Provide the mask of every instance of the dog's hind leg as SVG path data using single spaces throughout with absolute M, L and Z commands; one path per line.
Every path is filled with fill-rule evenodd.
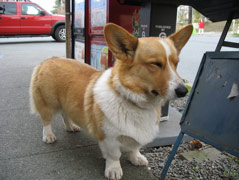
M 46 143 L 54 143 L 56 141 L 56 137 L 53 132 L 52 129 L 51 125 L 51 121 L 53 117 L 55 114 L 54 110 L 53 112 L 48 109 L 43 110 L 42 108 L 40 112 L 39 110 L 39 114 L 41 115 L 43 126 L 43 141 Z
M 72 123 L 72 122 L 65 112 L 63 111 L 61 112 L 63 119 L 64 123 L 67 131 L 72 132 L 76 132 L 80 131 L 80 127 Z
M 129 153 L 129 159 L 131 163 L 137 166 L 147 166 L 148 164 L 148 162 L 146 158 L 140 153 L 138 148 L 134 150 Z
M 32 94 L 32 105 L 34 105 L 34 113 L 39 113 L 41 117 L 43 126 L 43 141 L 47 143 L 52 143 L 56 141 L 56 137 L 52 131 L 51 125 L 51 121 L 57 111 L 57 109 L 47 103 L 44 99 L 39 89 L 34 89 L 33 93 Z
M 53 117 L 56 113 L 57 111 L 52 104 L 51 106 L 48 100 L 48 102 L 45 100 L 49 98 L 45 98 L 43 97 L 47 97 L 43 95 L 41 90 L 39 86 L 39 74 L 40 66 L 36 66 L 38 67 L 35 67 L 33 72 L 31 81 L 30 86 L 29 92 L 30 96 L 30 103 L 31 113 L 33 114 L 37 114 L 39 113 L 41 117 L 43 126 L 43 141 L 47 143 L 52 143 L 56 141 L 56 138 L 53 132 L 52 131 L 51 125 L 51 121 Z

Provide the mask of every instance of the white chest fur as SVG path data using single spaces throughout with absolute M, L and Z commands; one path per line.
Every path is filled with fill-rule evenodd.
M 105 117 L 104 119 L 103 126 L 104 133 L 108 136 L 116 138 L 120 136 L 128 136 L 136 140 L 139 144 L 144 145 L 152 141 L 156 136 L 159 130 L 157 122 L 157 113 L 154 108 L 146 109 L 140 108 L 130 101 L 116 93 L 108 84 L 108 81 L 111 75 L 112 69 L 109 69 L 103 73 L 96 83 L 94 89 L 93 89 L 96 102 L 104 113 Z

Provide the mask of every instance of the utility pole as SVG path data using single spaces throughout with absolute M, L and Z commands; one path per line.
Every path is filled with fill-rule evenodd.
M 71 24 L 70 20 L 71 16 L 70 5 L 70 0 L 65 0 L 65 17 L 66 23 L 65 21 L 66 35 L 66 57 L 68 58 L 72 58 L 71 45 Z
M 189 6 L 188 11 L 188 24 L 192 24 L 192 8 L 193 7 Z

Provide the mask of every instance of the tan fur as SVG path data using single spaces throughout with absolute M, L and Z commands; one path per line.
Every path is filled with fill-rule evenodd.
M 91 81 L 90 81 L 85 93 L 84 103 L 85 119 L 87 122 L 85 123 L 88 123 L 87 126 L 88 131 L 92 134 L 95 135 L 98 140 L 103 140 L 104 138 L 104 134 L 101 129 L 102 121 L 104 117 L 104 115 L 102 111 L 101 111 L 99 107 L 96 103 L 94 99 L 93 88 L 100 75 L 103 73 L 99 72 L 92 75 Z M 95 113 L 92 113 L 93 112 Z
M 158 133 L 158 127 L 161 107 L 167 99 L 172 99 L 176 97 L 176 88 L 183 83 L 176 71 L 178 61 L 178 56 L 182 48 L 190 37 L 192 30 L 192 26 L 187 26 L 178 32 L 166 39 L 162 39 L 158 37 L 142 38 L 136 38 L 124 29 L 114 24 L 109 24 L 105 26 L 105 38 L 109 48 L 117 59 L 114 68 L 101 72 L 88 65 L 75 60 L 54 57 L 45 61 L 35 68 L 33 72 L 30 88 L 30 94 L 31 112 L 41 114 L 43 126 L 43 141 L 47 143 L 53 143 L 56 139 L 51 127 L 51 120 L 56 113 L 60 111 L 63 117 L 67 129 L 71 131 L 78 131 L 79 127 L 74 126 L 74 124 L 79 126 L 98 139 L 103 156 L 106 160 L 105 175 L 107 179 L 120 179 L 123 175 L 119 160 L 121 155 L 122 150 L 129 151 L 129 159 L 133 165 L 148 165 L 147 159 L 139 152 L 139 148 L 153 140 Z
M 92 92 L 92 87 L 97 79 L 101 74 L 96 70 L 90 66 L 77 61 L 72 60 L 63 58 L 58 58 L 54 57 L 45 61 L 35 70 L 33 74 L 31 83 L 32 95 L 32 106 L 35 111 L 39 112 L 42 118 L 43 125 L 46 126 L 50 123 L 51 119 L 59 110 L 63 110 L 75 124 L 79 126 L 88 131 L 101 141 L 104 137 L 104 136 L 100 126 L 102 119 L 103 114 L 93 99 L 94 99 Z M 89 83 L 87 94 L 86 92 L 86 88 Z M 91 113 L 94 111 L 96 114 Z
M 37 76 L 39 69 L 40 66 L 36 66 L 33 71 L 32 76 L 32 80 L 31 80 L 29 92 L 30 96 L 30 111 L 32 114 L 37 113 L 37 111 L 33 97 L 33 94 L 37 93 L 36 92 L 35 86 L 35 82 L 37 78 L 36 76 Z
M 122 28 L 116 25 L 109 24 L 105 26 L 105 35 L 107 43 L 114 56 L 120 61 L 116 61 L 113 71 L 113 76 L 117 75 L 123 85 L 131 90 L 136 93 L 149 93 L 153 89 L 158 91 L 161 97 L 166 95 L 169 77 L 169 68 L 167 62 L 166 64 L 167 58 L 164 49 L 158 40 L 162 39 L 157 37 L 137 38 L 135 37 Z M 170 64 L 174 71 L 176 72 L 176 68 L 178 63 L 178 56 L 182 48 L 191 36 L 192 29 L 192 25 L 188 25 L 176 33 L 171 35 L 169 38 L 165 39 L 170 47 L 172 53 L 169 58 Z M 159 62 L 162 64 L 162 68 L 157 67 L 151 63 L 154 62 Z
M 42 118 L 43 125 L 47 126 L 50 122 L 52 118 L 59 110 L 63 110 L 73 122 L 88 131 L 100 140 L 104 140 L 104 134 L 101 129 L 102 120 L 104 115 L 94 100 L 94 96 L 92 89 L 97 79 L 102 74 L 90 66 L 73 60 L 54 57 L 45 61 L 40 65 L 35 68 L 32 77 L 30 92 L 31 97 L 31 111 L 34 113 L 39 112 Z M 141 38 L 138 39 L 119 26 L 109 24 L 105 26 L 105 37 L 109 47 L 117 59 L 109 83 L 112 88 L 116 90 L 116 84 L 115 77 L 119 78 L 121 84 L 135 93 L 140 94 L 150 94 L 152 90 L 157 90 L 162 98 L 166 94 L 168 85 L 169 73 L 169 68 L 166 62 L 167 58 L 162 46 L 159 41 L 159 37 Z M 170 65 L 176 73 L 178 61 L 178 55 L 184 45 L 190 36 L 192 26 L 187 26 L 184 31 L 180 31 L 172 35 L 166 40 L 170 47 L 172 53 L 169 58 Z M 160 62 L 162 65 L 162 69 L 153 64 L 153 62 Z M 158 117 L 160 117 L 160 106 L 158 109 Z
M 92 89 L 96 81 L 101 74 L 91 67 L 82 63 L 68 59 L 53 57 L 35 68 L 32 77 L 30 92 L 31 96 L 31 108 L 32 112 L 39 112 L 42 118 L 44 127 L 49 124 L 51 119 L 59 110 L 63 110 L 73 122 L 95 135 L 98 139 L 102 140 L 104 136 L 101 128 L 101 124 L 103 113 L 95 102 Z M 116 90 L 116 85 L 115 76 L 119 79 L 121 84 L 135 93 L 140 94 L 150 94 L 152 90 L 156 90 L 162 98 L 168 92 L 169 69 L 165 52 L 157 37 L 143 38 L 138 39 L 119 26 L 109 24 L 105 26 L 105 37 L 109 47 L 117 59 L 109 83 L 112 88 Z M 170 47 L 172 53 L 169 58 L 170 65 L 175 72 L 178 62 L 178 55 L 190 36 L 192 26 L 187 26 L 182 30 L 172 35 L 165 40 Z M 160 68 L 153 64 L 159 61 L 163 66 Z

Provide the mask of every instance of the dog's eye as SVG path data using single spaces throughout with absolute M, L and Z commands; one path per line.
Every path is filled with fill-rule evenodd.
M 159 62 L 152 62 L 151 64 L 155 65 L 161 68 L 162 66 L 163 65 Z

